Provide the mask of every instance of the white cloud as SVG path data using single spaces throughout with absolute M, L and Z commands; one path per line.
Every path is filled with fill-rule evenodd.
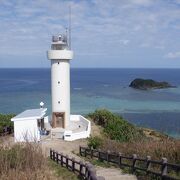
M 132 3 L 140 5 L 149 5 L 153 3 L 153 0 L 131 0 Z
M 0 0 L 0 22 L 1 26 L 0 31 L 0 56 L 9 53 L 15 54 L 28 53 L 40 53 L 46 50 L 50 44 L 52 34 L 56 34 L 64 31 L 68 24 L 68 8 L 71 3 L 72 9 L 72 45 L 75 50 L 84 54 L 93 54 L 93 56 L 99 56 L 99 54 L 106 52 L 114 52 L 118 55 L 121 52 L 136 52 L 137 54 L 142 52 L 142 47 L 146 47 L 145 50 L 152 49 L 156 52 L 159 48 L 163 54 L 163 50 L 171 48 L 173 52 L 180 44 L 177 39 L 180 35 L 179 29 L 180 25 L 180 8 L 174 3 L 162 0 L 108 0 L 74 1 L 76 0 L 64 1 L 53 1 L 45 0 L 27 1 L 23 0 L 19 1 L 4 0 Z M 170 54 L 171 58 L 174 55 Z
M 166 56 L 165 54 L 165 58 L 176 59 L 176 58 L 180 58 L 180 51 L 176 51 L 178 52 L 169 52 Z
M 123 39 L 125 40 L 120 40 L 120 41 L 123 45 L 127 45 L 130 41 L 131 40 Z

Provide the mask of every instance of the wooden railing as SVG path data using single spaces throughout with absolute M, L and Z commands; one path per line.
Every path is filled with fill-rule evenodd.
M 84 163 L 81 161 L 77 161 L 73 158 L 69 158 L 68 155 L 63 155 L 63 153 L 59 153 L 51 149 L 50 150 L 50 159 L 51 159 L 63 167 L 65 167 L 69 170 L 75 173 L 80 177 L 86 180 L 105 180 L 104 177 L 98 176 L 97 177 L 96 172 L 93 165 L 89 163 Z
M 120 167 L 128 167 L 131 169 L 132 173 L 135 173 L 137 171 L 142 171 L 146 173 L 146 175 L 154 175 L 164 180 L 180 180 L 180 165 L 168 163 L 166 158 L 162 158 L 162 160 L 160 161 L 152 160 L 150 156 L 147 156 L 147 158 L 140 158 L 135 154 L 134 153 L 131 157 L 125 156 L 120 153 L 118 154 L 114 153 L 110 153 L 110 151 L 106 152 L 100 151 L 95 149 L 91 149 L 84 147 L 79 146 L 79 152 L 81 156 L 85 156 L 83 157 L 89 156 L 92 158 L 97 158 L 102 161 L 106 161 L 117 165 Z M 173 173 L 173 177 L 172 175 Z
M 13 133 L 13 128 L 9 126 L 5 126 L 2 128 L 2 132 L 0 132 L 0 136 L 5 136 Z

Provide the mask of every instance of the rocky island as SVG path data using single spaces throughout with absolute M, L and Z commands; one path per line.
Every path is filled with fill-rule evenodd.
M 176 87 L 171 85 L 167 82 L 163 82 L 165 81 L 161 82 L 155 81 L 151 79 L 144 79 L 136 78 L 138 79 L 134 79 L 130 84 L 129 87 L 131 87 L 137 89 L 143 90 L 156 89 L 171 88 L 173 88 Z

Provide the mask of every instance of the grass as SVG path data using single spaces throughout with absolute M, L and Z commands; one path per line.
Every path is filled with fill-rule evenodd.
M 88 146 L 95 149 L 97 148 L 103 151 L 109 151 L 117 153 L 121 153 L 127 156 L 131 156 L 136 153 L 138 157 L 142 158 L 146 158 L 147 156 L 151 156 L 151 159 L 156 160 L 162 160 L 163 156 L 167 158 L 169 163 L 180 164 L 180 140 L 168 137 L 169 136 L 157 132 L 153 130 L 147 129 L 139 128 L 128 123 L 121 117 L 114 114 L 108 111 L 103 109 L 104 110 L 97 110 L 93 113 L 89 114 L 88 116 L 95 124 L 99 125 L 103 128 L 103 132 L 100 137 L 93 136 L 88 139 Z M 158 179 L 157 177 L 151 176 L 147 176 L 143 173 L 137 170 L 136 174 L 138 178 L 143 180 L 148 179 Z M 180 174 L 179 174 L 172 170 L 168 170 L 170 175 L 179 178 Z M 99 162 L 99 160 L 95 160 L 93 163 L 102 166 L 107 165 L 103 162 Z M 127 168 L 122 168 L 124 173 L 131 173 L 131 169 Z M 152 165 L 152 169 L 158 171 L 159 167 Z M 144 166 L 138 162 L 138 166 Z
M 99 125 L 103 127 L 103 131 L 106 137 L 117 141 L 122 142 L 132 141 L 136 139 L 143 138 L 144 136 L 144 135 L 143 131 L 127 121 L 120 116 L 117 115 L 105 109 L 99 109 L 101 110 L 97 110 L 93 113 L 88 114 L 87 117 L 88 117 L 97 125 Z
M 128 156 L 132 156 L 132 154 L 136 154 L 140 157 L 145 158 L 148 156 L 155 160 L 160 160 L 165 156 L 169 162 L 179 164 L 180 162 L 180 140 L 170 138 L 166 135 L 162 135 L 159 133 L 154 132 L 156 131 L 151 131 L 144 133 L 145 130 L 139 128 L 129 123 L 121 117 L 112 113 L 107 110 L 104 109 L 100 110 L 96 110 L 95 112 L 88 115 L 94 123 L 103 127 L 103 131 L 106 134 L 101 134 L 101 137 L 96 137 L 96 136 L 88 138 L 88 146 L 95 149 L 99 148 L 105 151 L 109 150 L 115 152 L 120 152 Z
M 0 179 L 7 180 L 15 180 L 19 179 L 28 180 L 60 180 L 68 179 L 67 180 L 71 179 L 74 180 L 78 179 L 76 175 L 73 173 L 49 160 L 45 156 L 42 151 L 41 147 L 36 143 L 31 143 L 27 142 L 25 143 L 17 143 L 12 145 L 8 144 L 7 145 L 3 144 L 0 144 Z
M 172 163 L 179 164 L 180 164 L 180 140 L 170 139 L 165 139 L 160 141 L 150 140 L 152 139 L 145 140 L 141 140 L 132 142 L 128 142 L 120 143 L 119 142 L 108 139 L 104 139 L 103 146 L 102 144 L 101 149 L 103 149 L 105 151 L 109 150 L 115 152 L 120 152 L 128 156 L 132 156 L 132 154 L 137 154 L 139 157 L 146 158 L 148 154 L 152 159 L 157 160 L 161 160 L 163 156 L 164 157 L 165 157 L 169 160 L 167 161 Z
M 3 127 L 8 127 L 13 128 L 13 122 L 11 122 L 11 118 L 15 116 L 14 114 L 0 114 L 0 133 L 4 132 L 3 131 Z
M 68 170 L 67 168 L 63 167 L 62 167 L 55 162 L 51 160 L 49 160 L 49 163 L 48 163 L 50 167 L 54 170 L 55 175 L 58 177 L 60 177 L 64 180 L 71 180 L 69 179 L 74 180 L 79 180 L 80 178 L 75 174 Z

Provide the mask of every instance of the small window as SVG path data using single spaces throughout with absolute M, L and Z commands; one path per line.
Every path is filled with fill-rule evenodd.
M 71 137 L 71 135 L 64 135 L 67 137 Z
M 58 104 L 60 104 L 60 101 L 58 101 Z
M 60 84 L 60 81 L 58 81 L 58 84 Z
M 58 63 L 59 65 L 59 62 Z

